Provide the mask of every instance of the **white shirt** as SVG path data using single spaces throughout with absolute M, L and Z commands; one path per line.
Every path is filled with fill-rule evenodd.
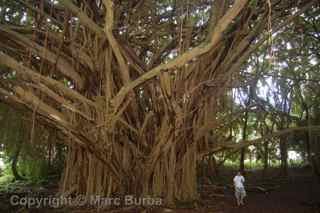
M 235 187 L 240 188 L 244 188 L 244 185 L 243 184 L 245 181 L 244 177 L 242 175 L 239 175 L 235 176 L 233 180 L 234 182 Z

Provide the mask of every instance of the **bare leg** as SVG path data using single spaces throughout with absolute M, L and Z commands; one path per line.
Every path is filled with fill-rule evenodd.
M 240 204 L 243 205 L 244 205 L 244 201 L 245 193 L 242 192 L 240 196 Z
M 240 206 L 241 204 L 241 197 L 240 193 L 236 190 L 235 192 L 235 196 L 237 201 L 237 205 Z
M 240 206 L 241 204 L 240 200 L 238 198 L 237 200 L 237 205 Z

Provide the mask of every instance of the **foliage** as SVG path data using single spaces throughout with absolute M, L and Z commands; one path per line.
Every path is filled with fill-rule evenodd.
M 35 144 L 30 144 L 30 129 L 25 126 L 26 121 L 24 119 L 22 114 L 9 108 L 5 105 L 1 103 L 0 108 L 1 112 L 0 113 L 1 120 L 0 129 L 0 141 L 2 154 L 1 158 L 5 165 L 4 170 L 1 175 L 1 182 L 13 181 L 15 178 L 12 172 L 12 163 L 14 156 L 15 158 L 18 152 L 18 163 L 17 168 L 18 174 L 32 182 L 38 182 L 48 178 L 48 176 L 61 171 L 61 161 L 56 168 L 49 167 L 47 158 L 48 146 L 43 139 L 43 132 L 39 129 L 35 132 L 37 141 L 32 142 Z

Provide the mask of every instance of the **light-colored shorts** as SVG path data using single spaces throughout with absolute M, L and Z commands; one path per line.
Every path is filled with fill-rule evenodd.
M 246 192 L 244 188 L 242 187 L 235 187 L 235 197 L 238 199 L 242 199 L 246 196 Z

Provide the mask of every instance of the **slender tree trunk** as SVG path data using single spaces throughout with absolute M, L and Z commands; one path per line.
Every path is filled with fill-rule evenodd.
M 51 142 L 49 139 L 48 143 L 49 141 L 48 148 L 48 157 L 47 161 L 48 165 L 48 169 L 51 170 L 52 166 L 52 157 L 53 147 Z
M 313 155 L 313 152 L 311 150 L 311 146 L 309 132 L 307 132 L 305 138 L 305 145 L 307 154 L 307 158 L 310 165 L 312 169 L 313 174 L 320 180 L 320 171 L 319 171 L 317 162 Z
M 285 176 L 289 175 L 288 174 L 288 138 L 285 136 L 281 136 L 280 139 L 280 152 L 281 164 L 281 168 L 280 175 Z M 290 101 L 287 98 L 283 90 L 283 95 L 284 99 L 282 105 L 282 111 L 288 114 L 289 116 L 291 107 Z M 287 117 L 282 116 L 281 119 L 280 125 L 280 129 L 288 128 L 290 124 L 290 119 Z
M 247 138 L 247 132 L 248 124 L 249 114 L 248 110 L 245 111 L 245 116 L 244 120 L 242 136 L 242 140 L 246 140 Z M 242 148 L 240 152 L 240 166 L 239 170 L 243 173 L 245 169 L 245 164 L 244 164 L 246 152 L 247 148 Z M 246 108 L 248 109 L 251 103 L 251 99 L 253 98 L 255 86 L 253 85 L 249 85 L 248 92 L 248 99 L 246 104 Z M 257 84 L 257 81 L 256 82 Z
M 288 159 L 287 146 L 287 142 L 285 137 L 280 137 L 280 150 L 281 166 L 281 172 L 280 172 L 282 176 L 287 176 L 288 174 Z
M 265 178 L 268 169 L 269 153 L 269 142 L 270 141 L 266 140 L 264 142 L 264 151 L 263 166 L 264 164 L 263 169 L 263 175 Z
M 312 150 L 312 143 L 311 141 L 312 135 L 310 130 L 309 129 L 307 133 L 306 131 L 305 142 L 307 154 L 307 158 L 311 166 L 314 175 L 314 177 L 315 175 L 320 183 L 320 173 L 318 165 Z M 311 125 L 311 121 L 308 107 L 306 105 L 305 107 L 306 115 L 306 119 L 308 123 L 308 127 L 309 126 Z
M 14 180 L 23 180 L 26 179 L 22 177 L 19 173 L 17 168 L 19 157 L 21 150 L 21 145 L 22 141 L 20 142 L 18 142 L 16 150 L 12 158 L 11 168 L 14 178 Z
M 240 154 L 240 166 L 239 170 L 243 173 L 245 169 L 245 163 L 244 165 L 245 158 L 245 154 L 247 149 L 246 148 L 242 148 Z M 248 120 L 248 111 L 246 111 L 245 114 L 245 119 L 243 128 L 242 137 L 243 140 L 246 140 L 247 136 L 247 132 Z M 250 97 L 249 99 L 249 103 L 248 106 L 250 103 Z
M 209 157 L 208 162 L 208 170 L 207 174 L 210 176 L 217 176 L 219 175 L 219 171 L 217 163 L 215 158 L 213 155 Z
M 244 160 L 245 160 L 245 156 L 246 148 L 242 148 L 240 154 L 240 165 L 239 170 L 243 173 L 245 169 Z

